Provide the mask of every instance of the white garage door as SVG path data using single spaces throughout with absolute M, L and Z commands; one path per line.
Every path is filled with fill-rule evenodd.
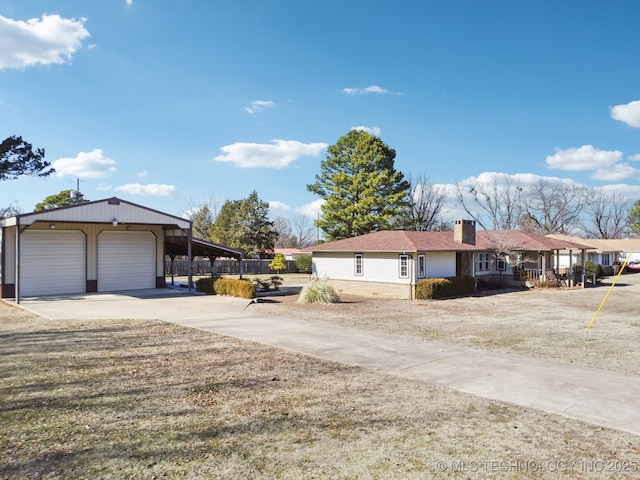
M 105 231 L 99 234 L 98 239 L 98 292 L 139 289 L 155 288 L 156 282 L 156 237 L 150 232 Z
M 86 237 L 81 231 L 73 230 L 26 230 L 20 237 L 20 281 L 19 296 L 35 296 L 61 294 L 84 293 L 86 289 Z

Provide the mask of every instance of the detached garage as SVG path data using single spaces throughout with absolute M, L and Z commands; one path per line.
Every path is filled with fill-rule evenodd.
M 0 219 L 0 297 L 21 299 L 19 297 L 116 291 L 165 287 L 164 257 L 168 253 L 175 254 L 177 246 L 182 249 L 179 253 L 191 258 L 192 225 L 190 220 L 163 213 L 113 197 L 108 199 L 26 214 Z

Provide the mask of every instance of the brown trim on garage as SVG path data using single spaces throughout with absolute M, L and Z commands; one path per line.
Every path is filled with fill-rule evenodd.
M 86 283 L 86 293 L 95 293 L 98 291 L 97 288 L 97 280 L 87 280 Z
M 15 284 L 11 283 L 12 284 L 0 284 L 0 298 L 14 298 L 15 296 Z

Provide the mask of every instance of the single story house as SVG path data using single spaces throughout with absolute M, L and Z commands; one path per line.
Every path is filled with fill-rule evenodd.
M 237 251 L 192 237 L 192 224 L 190 220 L 147 208 L 112 196 L 112 198 L 88 202 L 0 219 L 0 298 L 15 298 L 18 303 L 21 297 L 162 288 L 166 287 L 164 256 L 185 255 L 191 260 L 196 255 L 212 257 L 225 256 L 241 260 L 242 254 Z
M 640 239 L 633 239 L 629 238 L 621 239 L 584 239 L 579 237 L 556 234 L 548 235 L 553 238 L 566 240 L 581 243 L 591 247 L 587 253 L 587 259 L 605 267 L 611 267 L 615 262 L 624 263 L 627 258 L 629 258 L 629 262 L 640 261 Z M 564 250 L 559 253 L 561 266 L 567 266 L 573 261 L 575 264 L 575 252 Z
M 473 254 L 480 250 L 475 244 L 475 221 L 467 220 L 455 221 L 454 231 L 444 232 L 394 231 L 381 231 L 313 246 L 308 248 L 312 253 L 312 273 L 318 277 L 325 278 L 339 292 L 376 295 L 400 298 L 415 299 L 415 288 L 418 280 L 425 278 L 450 277 L 462 275 L 473 275 Z
M 515 230 L 507 231 L 481 231 L 476 233 L 476 222 L 471 220 L 457 220 L 453 232 L 381 231 L 309 247 L 312 254 L 312 273 L 320 278 L 325 278 L 339 293 L 368 294 L 400 298 L 415 298 L 415 288 L 419 279 L 469 275 L 485 281 L 521 284 L 528 280 L 544 280 L 549 277 L 554 278 L 554 262 L 558 251 L 567 248 L 583 251 L 589 247 L 583 245 L 549 238 L 542 235 L 529 234 Z

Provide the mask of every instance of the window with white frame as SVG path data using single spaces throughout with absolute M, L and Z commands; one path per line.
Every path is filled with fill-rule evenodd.
M 419 255 L 418 258 L 418 277 L 421 278 L 425 278 L 426 276 L 426 256 L 424 255 Z
M 498 258 L 496 263 L 496 267 L 498 271 L 505 271 L 507 266 L 507 263 L 504 257 L 500 257 L 502 258 Z
M 363 255 L 358 253 L 354 255 L 354 274 L 357 275 L 363 275 Z
M 409 256 L 407 255 L 400 255 L 399 258 L 399 277 L 402 278 L 408 278 L 409 276 Z
M 603 267 L 604 266 L 611 266 L 611 254 L 609 253 L 603 253 L 601 257 Z
M 476 271 L 489 271 L 490 260 L 489 253 L 478 253 L 476 256 Z

